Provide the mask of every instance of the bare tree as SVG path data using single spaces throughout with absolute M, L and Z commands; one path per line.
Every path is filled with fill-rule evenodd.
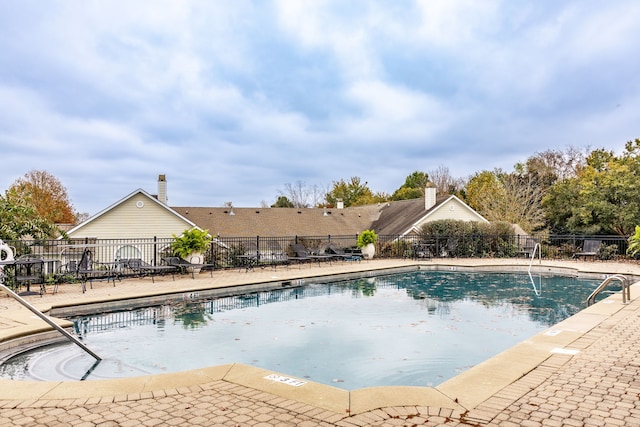
M 516 169 L 521 173 L 537 174 L 542 181 L 541 184 L 548 186 L 560 180 L 576 177 L 580 169 L 586 165 L 586 159 L 589 153 L 589 148 L 580 148 L 572 146 L 568 146 L 564 151 L 551 149 L 538 153 L 528 158 L 525 165 L 520 164 L 516 165 Z
M 319 207 L 324 205 L 326 200 L 326 196 L 329 191 L 324 187 L 316 185 L 313 185 L 310 191 L 311 205 L 314 206 Z
M 501 221 L 520 225 L 526 232 L 531 232 L 544 226 L 544 212 L 541 205 L 542 198 L 546 188 L 541 186 L 536 174 L 506 173 L 499 169 L 492 172 L 484 171 L 471 178 L 466 188 L 467 202 L 490 221 Z
M 296 184 L 286 183 L 283 190 L 278 192 L 279 194 L 286 197 L 293 204 L 295 208 L 305 208 L 310 206 L 310 202 L 311 190 L 307 187 L 305 183 L 301 181 L 296 181 Z
M 439 165 L 435 170 L 428 171 L 428 175 L 431 182 L 435 185 L 437 193 L 438 194 L 442 195 L 455 193 L 464 187 L 464 180 L 458 178 L 454 178 L 451 174 L 449 168 L 443 165 Z
M 502 210 L 502 221 L 520 225 L 526 231 L 531 232 L 544 226 L 545 222 L 544 212 L 542 208 L 542 198 L 545 192 L 545 188 L 538 181 L 534 175 L 530 174 L 521 175 L 513 173 L 503 175 L 501 180 L 504 190 L 504 196 Z

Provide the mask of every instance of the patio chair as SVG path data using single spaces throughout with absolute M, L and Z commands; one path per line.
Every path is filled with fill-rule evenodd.
M 573 258 L 577 259 L 582 257 L 585 261 L 588 258 L 594 258 L 599 255 L 599 251 L 603 241 L 596 239 L 585 239 L 582 250 L 579 252 L 574 253 Z
M 330 242 L 325 248 L 325 254 L 328 254 L 334 257 L 334 259 L 338 259 L 344 261 L 362 261 L 362 255 L 357 253 L 348 253 L 342 248 Z
M 79 263 L 72 261 L 67 268 L 68 272 L 72 274 L 81 281 L 82 292 L 86 292 L 86 284 L 89 283 L 91 290 L 93 280 L 101 279 L 112 280 L 115 288 L 115 270 L 109 264 L 97 262 L 93 260 L 93 254 L 91 250 L 85 249 L 83 252 Z
M 271 266 L 275 270 L 279 264 L 286 267 L 289 265 L 289 258 L 286 253 L 278 242 L 274 241 L 267 241 L 264 250 L 260 251 L 259 256 L 259 265 L 262 267 L 267 266 Z
M 291 259 L 298 258 L 302 260 L 311 261 L 317 261 L 319 266 L 322 261 L 328 261 L 329 263 L 334 256 L 327 254 L 322 254 L 314 253 L 307 249 L 304 245 L 300 244 L 293 244 L 293 250 L 296 256 Z
M 523 255 L 525 258 L 529 258 L 532 255 L 536 245 L 538 242 L 533 238 L 529 237 L 525 237 L 523 242 L 521 236 L 518 236 L 518 242 L 519 240 L 517 256 Z
M 201 259 L 200 257 L 192 257 L 190 261 L 188 261 L 176 256 L 168 257 L 162 258 L 162 260 L 167 266 L 171 266 L 175 267 L 178 271 L 184 274 L 190 273 L 195 280 L 195 273 L 200 271 L 205 268 L 210 270 L 211 277 L 213 277 L 213 270 L 216 266 L 214 264 L 200 263 Z
M 154 277 L 157 275 L 162 275 L 171 274 L 174 281 L 175 279 L 175 274 L 178 270 L 177 266 L 163 265 L 152 265 L 139 258 L 127 259 L 121 260 L 121 263 L 136 274 L 142 277 L 148 276 L 152 278 L 152 283 L 156 283 Z
M 431 259 L 435 250 L 435 241 L 429 240 L 431 241 L 419 241 L 412 244 L 412 251 L 411 251 L 413 259 Z
M 305 248 L 300 245 L 294 244 L 292 247 L 293 256 L 288 256 L 288 260 L 295 262 L 299 265 L 313 260 L 309 255 Z

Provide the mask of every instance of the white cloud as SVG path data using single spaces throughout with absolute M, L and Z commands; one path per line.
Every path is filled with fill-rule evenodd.
M 49 2 L 47 8 L 26 1 L 0 5 L 0 101 L 4 107 L 0 123 L 1 170 L 0 191 L 30 169 L 41 168 L 62 177 L 79 209 L 96 212 L 139 187 L 154 191 L 157 173 L 168 174 L 171 202 L 181 205 L 234 203 L 245 207 L 276 199 L 276 189 L 299 180 L 318 186 L 355 175 L 369 181 L 372 190 L 393 192 L 413 170 L 430 170 L 442 164 L 462 176 L 480 169 L 507 168 L 537 151 L 571 144 L 621 146 L 637 132 L 636 112 L 640 106 L 640 88 L 637 84 L 640 5 L 626 0 L 610 3 L 587 1 L 550 2 L 441 0 L 403 2 L 318 0 L 307 2 L 280 0 L 265 3 L 246 0 L 230 2 L 171 1 Z

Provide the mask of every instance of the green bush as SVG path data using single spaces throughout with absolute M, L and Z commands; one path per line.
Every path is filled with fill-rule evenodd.
M 463 257 L 512 257 L 518 252 L 514 240 L 515 234 L 511 225 L 505 222 L 485 223 L 455 220 L 440 220 L 427 223 L 422 226 L 419 233 L 420 239 L 424 241 L 436 241 L 439 251 L 438 256 Z
M 377 240 L 377 234 L 372 230 L 365 230 L 359 234 L 357 238 L 357 248 L 361 248 L 369 244 L 375 244 Z
M 171 245 L 171 248 L 174 254 L 182 258 L 188 258 L 192 253 L 201 252 L 207 250 L 209 243 L 214 239 L 209 235 L 208 230 L 202 230 L 197 228 L 193 228 L 189 230 L 185 230 L 180 236 L 173 235 L 174 240 Z

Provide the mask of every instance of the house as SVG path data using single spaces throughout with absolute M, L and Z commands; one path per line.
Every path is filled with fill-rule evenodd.
M 437 197 L 436 187 L 426 187 L 424 199 L 413 199 L 390 202 L 382 205 L 377 219 L 371 223 L 370 228 L 382 235 L 397 235 L 403 237 L 417 235 L 424 224 L 428 222 L 440 220 L 455 220 L 485 222 L 490 222 L 453 194 Z
M 456 196 L 450 195 L 438 197 L 434 187 L 425 188 L 425 198 L 390 202 L 364 206 L 341 208 L 258 208 L 216 207 L 171 207 L 167 205 L 167 182 L 164 175 L 160 175 L 158 181 L 158 195 L 151 195 L 140 188 L 67 232 L 72 239 L 131 239 L 168 238 L 187 229 L 195 227 L 208 230 L 214 236 L 229 237 L 330 236 L 354 236 L 366 229 L 373 229 L 378 235 L 409 236 L 416 235 L 423 223 L 444 219 L 489 222 Z
M 81 238 L 114 239 L 143 239 L 155 237 L 164 238 L 197 226 L 194 222 L 182 216 L 163 202 L 163 201 L 141 189 L 137 190 L 68 231 L 67 235 L 75 240 Z
M 140 188 L 66 232 L 69 242 L 60 246 L 64 264 L 73 259 L 77 261 L 82 257 L 82 251 L 93 246 L 97 240 L 102 240 L 98 246 L 109 248 L 102 250 L 101 261 L 128 258 L 139 258 L 158 263 L 158 255 L 168 248 L 167 240 L 187 229 L 198 226 L 188 219 L 183 217 L 166 204 L 166 182 L 161 174 L 159 182 L 159 196 L 153 196 Z M 151 239 L 160 239 L 161 244 L 150 243 Z M 103 241 L 111 238 L 110 242 Z

